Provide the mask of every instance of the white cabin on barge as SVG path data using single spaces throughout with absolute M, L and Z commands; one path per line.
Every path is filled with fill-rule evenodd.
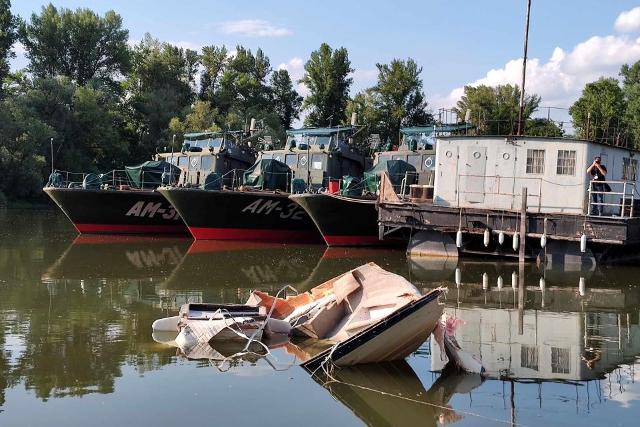
M 589 214 L 593 206 L 589 196 L 591 175 L 586 172 L 596 156 L 600 156 L 608 171 L 606 179 L 612 189 L 604 196 L 604 215 L 616 217 L 632 206 L 638 183 L 638 161 L 640 153 L 633 150 L 601 144 L 591 141 L 564 138 L 528 137 L 451 136 L 438 138 L 436 146 L 436 162 L 433 204 L 441 206 L 501 210 L 515 210 L 520 208 L 522 187 L 526 187 L 528 194 L 527 203 L 529 211 L 545 213 L 570 214 Z

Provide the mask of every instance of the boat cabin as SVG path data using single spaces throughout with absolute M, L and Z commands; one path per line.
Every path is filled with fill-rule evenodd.
M 327 188 L 331 179 L 340 179 L 344 176 L 350 176 L 361 177 L 366 169 L 370 166 L 370 160 L 353 149 L 351 143 L 351 138 L 357 130 L 354 126 L 345 127 L 317 128 L 305 128 L 288 130 L 285 148 L 277 149 L 267 146 L 267 150 L 260 152 L 257 160 L 272 159 L 285 163 L 292 170 L 293 179 L 300 179 L 305 182 L 306 186 L 314 189 Z
M 594 210 L 602 209 L 601 214 L 608 216 L 632 215 L 634 196 L 638 182 L 638 151 L 583 140 L 545 137 L 450 136 L 437 138 L 434 195 L 433 203 L 440 206 L 463 207 L 483 209 L 508 210 L 520 209 L 522 189 L 526 186 L 528 194 L 527 200 L 528 210 L 534 212 L 566 214 L 592 214 Z M 592 184 L 592 176 L 586 172 L 596 156 L 601 157 L 601 163 L 607 167 L 606 183 L 611 189 L 603 192 L 603 201 L 594 202 L 592 194 L 598 190 Z
M 433 175 L 436 163 L 436 141 L 438 136 L 445 136 L 450 135 L 454 132 L 460 132 L 469 129 L 470 125 L 444 124 L 434 124 L 430 125 L 400 128 L 401 137 L 400 144 L 397 150 L 393 150 L 388 146 L 386 151 L 381 151 L 374 154 L 374 165 L 390 160 L 402 160 L 415 167 L 418 177 L 418 183 L 425 185 L 429 184 L 433 185 L 434 179 Z
M 234 177 L 229 175 L 235 170 L 239 171 L 238 176 L 255 162 L 255 152 L 242 142 L 243 134 L 242 130 L 232 132 L 205 132 L 185 134 L 183 144 L 180 152 L 170 153 L 159 153 L 158 157 L 179 167 L 182 171 L 177 185 L 199 186 L 209 174 L 216 174 L 222 178 L 225 184 L 230 185 L 234 182 Z

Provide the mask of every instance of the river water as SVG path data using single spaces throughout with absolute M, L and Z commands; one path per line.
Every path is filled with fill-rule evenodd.
M 163 239 L 79 236 L 59 211 L 0 210 L 0 426 L 62 425 L 71 426 L 155 425 L 312 426 L 425 426 L 454 423 L 458 425 L 636 425 L 640 411 L 640 267 L 583 268 L 526 266 L 523 287 L 517 281 L 517 265 L 476 260 L 455 262 L 408 262 L 402 250 L 328 249 L 322 246 L 293 246 Z M 446 310 L 466 322 L 455 332 L 461 347 L 481 357 L 488 374 L 486 378 L 444 370 L 439 348 L 428 341 L 405 362 L 343 369 L 335 373 L 332 384 L 313 378 L 298 366 L 300 352 L 285 345 L 275 346 L 267 358 L 224 359 L 237 350 L 217 347 L 214 359 L 191 359 L 152 338 L 151 324 L 156 318 L 174 314 L 182 302 L 243 302 L 252 289 L 276 290 L 286 283 L 304 291 L 340 273 L 369 261 L 407 277 L 421 289 L 447 286 Z

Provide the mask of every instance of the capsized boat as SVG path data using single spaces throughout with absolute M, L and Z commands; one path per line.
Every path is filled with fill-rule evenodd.
M 293 327 L 292 334 L 307 338 L 325 340 L 335 345 L 302 364 L 307 370 L 314 370 L 324 362 L 329 361 L 338 366 L 345 366 L 403 359 L 416 350 L 429 336 L 436 326 L 444 307 L 437 299 L 445 290 L 436 289 L 423 296 L 415 286 L 401 276 L 391 273 L 371 262 L 332 279 L 302 294 L 286 298 L 275 298 L 258 291 L 253 293 L 248 303 L 263 307 L 275 316 L 288 321 Z
M 291 328 L 287 322 L 268 316 L 265 309 L 257 306 L 234 304 L 213 304 L 191 303 L 182 305 L 178 315 L 160 319 L 153 322 L 152 327 L 154 333 L 165 332 L 172 332 L 176 335 L 173 341 L 185 352 L 201 343 L 208 343 L 215 340 L 242 340 L 259 341 L 264 333 L 269 334 L 288 334 Z

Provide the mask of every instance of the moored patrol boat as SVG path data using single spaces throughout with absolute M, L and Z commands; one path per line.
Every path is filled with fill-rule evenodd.
M 336 189 L 316 193 L 294 194 L 289 197 L 302 207 L 315 223 L 328 246 L 362 246 L 388 244 L 394 240 L 380 240 L 378 233 L 378 217 L 376 206 L 381 174 L 387 174 L 397 193 L 404 194 L 415 188 L 416 192 L 427 195 L 433 187 L 435 162 L 435 136 L 465 130 L 468 125 L 435 125 L 401 128 L 402 137 L 400 145 L 396 151 L 388 143 L 385 151 L 377 152 L 374 157 L 374 167 L 365 173 L 363 183 L 350 188 Z
M 176 210 L 156 189 L 160 184 L 198 185 L 211 175 L 226 179 L 237 169 L 244 169 L 253 163 L 255 156 L 251 149 L 241 142 L 243 132 L 230 132 L 220 133 L 205 132 L 186 134 L 181 151 L 176 153 L 170 152 L 158 153 L 152 161 L 103 174 L 79 174 L 54 170 L 43 190 L 61 209 L 80 233 L 107 234 L 188 234 L 188 230 Z
M 159 190 L 177 210 L 195 239 L 244 240 L 282 242 L 306 242 L 321 241 L 314 223 L 299 205 L 288 199 L 289 194 L 307 191 L 318 191 L 331 185 L 331 181 L 347 176 L 361 176 L 368 164 L 366 157 L 352 149 L 349 141 L 356 131 L 354 126 L 341 127 L 296 129 L 288 131 L 285 148 L 275 150 L 271 144 L 264 144 L 255 164 L 230 186 L 193 188 L 163 185 Z

